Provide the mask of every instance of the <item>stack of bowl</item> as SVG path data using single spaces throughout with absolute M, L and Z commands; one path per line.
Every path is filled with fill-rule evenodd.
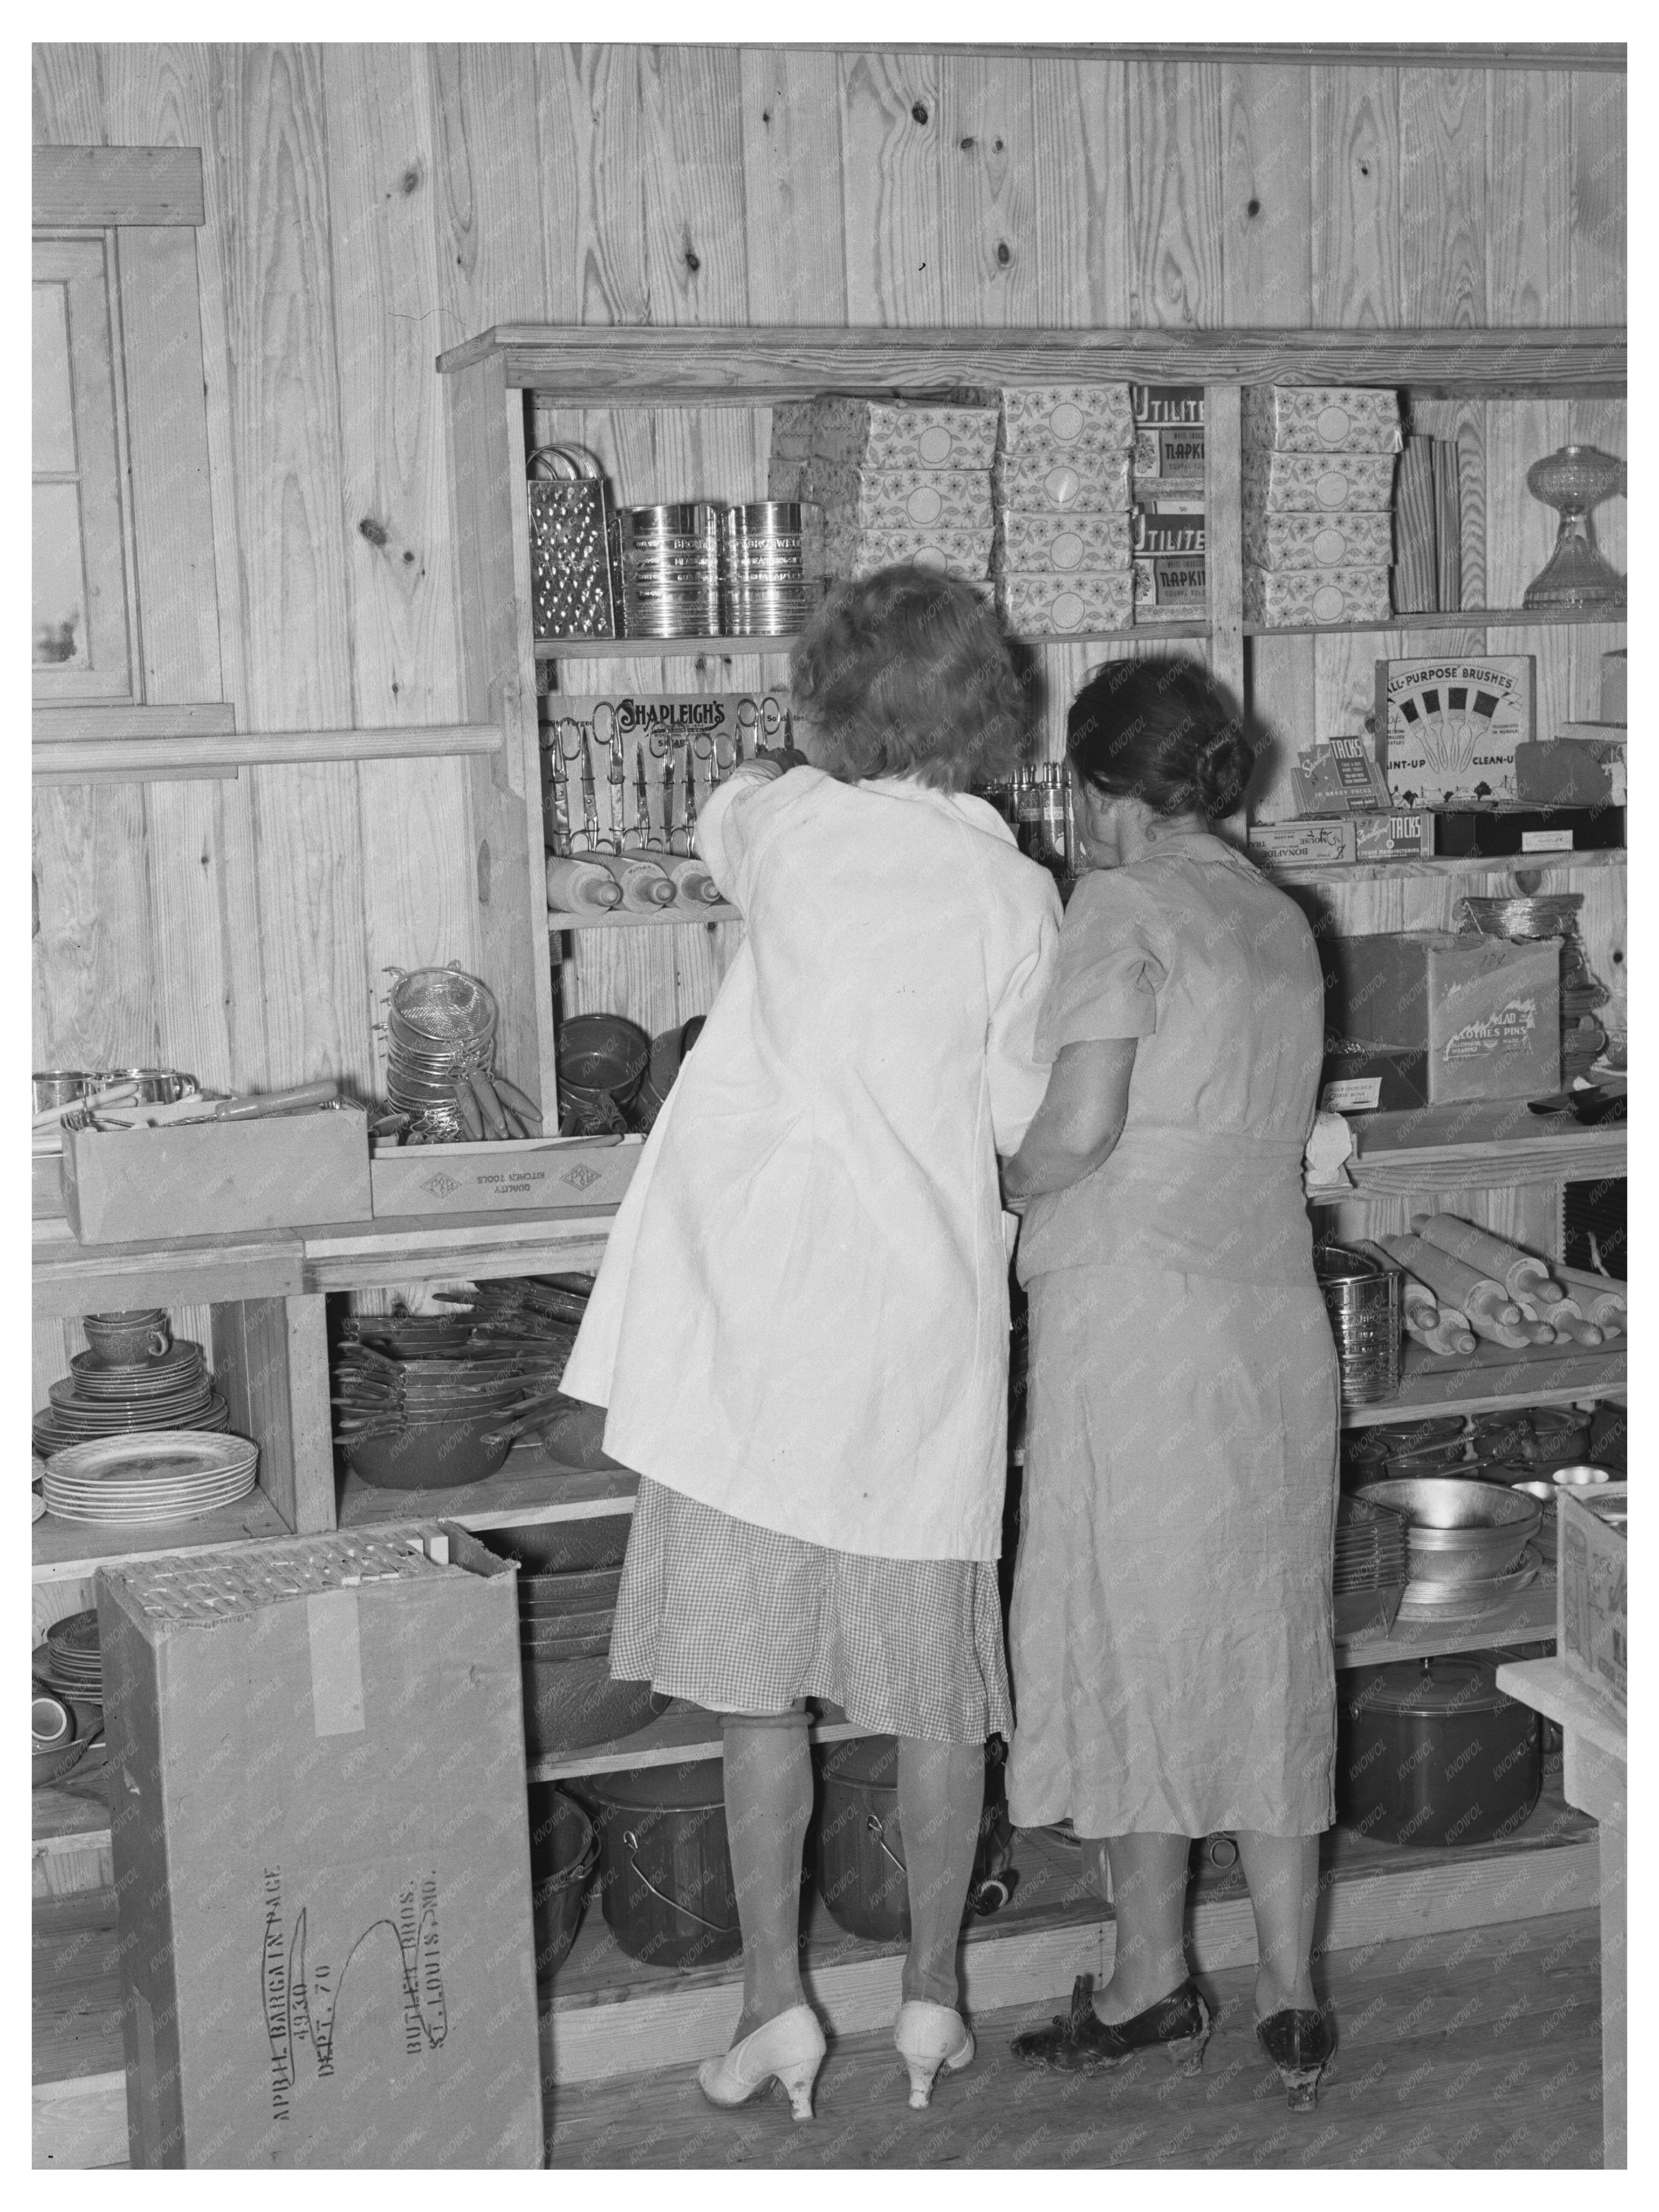
M 1369 1486 L 1358 1494 L 1362 1501 L 1405 1514 L 1410 1577 L 1400 1611 L 1407 1619 L 1486 1611 L 1527 1585 L 1536 1573 L 1540 1559 L 1530 1546 L 1542 1519 L 1540 1503 L 1509 1487 L 1478 1480 L 1444 1475 L 1389 1480 Z
M 166 1342 L 165 1352 L 126 1364 L 112 1364 L 89 1351 L 73 1357 L 70 1376 L 49 1386 L 50 1406 L 37 1413 L 33 1425 L 33 1449 L 44 1460 L 79 1443 L 109 1436 L 163 1431 L 192 1430 L 218 1432 L 228 1429 L 229 1415 L 226 1401 L 216 1389 L 199 1344 L 189 1340 Z
M 615 1682 L 611 1678 L 609 1656 L 612 1622 L 629 1523 L 623 1516 L 487 1532 L 483 1539 L 492 1551 L 518 1561 L 521 1657 L 527 1756 L 544 1759 L 631 1735 L 665 1708 L 668 1700 L 654 1697 L 648 1682 Z
M 337 1437 L 356 1474 L 374 1486 L 397 1489 L 450 1488 L 483 1480 L 500 1469 L 526 1420 L 555 1398 L 568 1350 L 568 1338 L 541 1343 L 476 1341 L 470 1328 L 454 1342 L 456 1322 L 447 1317 L 356 1318 L 337 1353 L 333 1373 Z

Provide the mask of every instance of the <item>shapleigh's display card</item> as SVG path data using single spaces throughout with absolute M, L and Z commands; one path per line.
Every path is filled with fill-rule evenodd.
M 1534 659 L 1529 655 L 1376 662 L 1375 735 L 1393 803 L 1409 808 L 1511 802 L 1516 799 L 1515 763 L 1516 744 L 1532 739 L 1534 717 Z

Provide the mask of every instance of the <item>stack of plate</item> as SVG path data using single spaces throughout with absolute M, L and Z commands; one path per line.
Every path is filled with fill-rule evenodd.
M 215 1389 L 198 1343 L 182 1339 L 173 1343 L 164 1356 L 131 1365 L 106 1365 L 87 1352 L 74 1357 L 70 1376 L 50 1386 L 51 1405 L 35 1416 L 33 1433 L 33 1450 L 43 1458 L 102 1437 L 161 1430 L 223 1431 L 228 1427 L 228 1409 Z
M 96 1611 L 88 1610 L 71 1614 L 47 1628 L 45 1648 L 48 1678 L 55 1689 L 76 1699 L 99 1705 L 102 1704 L 103 1671 Z
M 254 1487 L 259 1448 L 247 1438 L 174 1430 L 88 1442 L 57 1453 L 48 1462 L 43 1488 L 48 1514 L 71 1522 L 129 1525 L 192 1519 L 241 1499 Z
M 1448 1582 L 1419 1577 L 1408 1583 L 1400 1608 L 1400 1617 L 1408 1622 L 1476 1617 L 1502 1607 L 1537 1577 L 1542 1558 L 1536 1546 L 1528 1544 L 1517 1562 L 1500 1574 Z

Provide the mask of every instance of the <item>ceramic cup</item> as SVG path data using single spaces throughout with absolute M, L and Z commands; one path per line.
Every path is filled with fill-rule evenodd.
M 164 1309 L 146 1309 L 84 1317 L 83 1327 L 89 1348 L 100 1364 L 112 1366 L 141 1365 L 149 1358 L 161 1358 L 170 1348 L 172 1341 Z

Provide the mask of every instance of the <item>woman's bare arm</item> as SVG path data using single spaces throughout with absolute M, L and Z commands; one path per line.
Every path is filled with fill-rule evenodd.
M 1113 1152 L 1124 1126 L 1138 1040 L 1130 1038 L 1070 1043 L 1063 1047 L 1052 1071 L 1045 1097 L 1017 1154 L 1004 1167 L 1004 1192 L 1011 1204 L 1065 1188 L 1095 1171 Z

